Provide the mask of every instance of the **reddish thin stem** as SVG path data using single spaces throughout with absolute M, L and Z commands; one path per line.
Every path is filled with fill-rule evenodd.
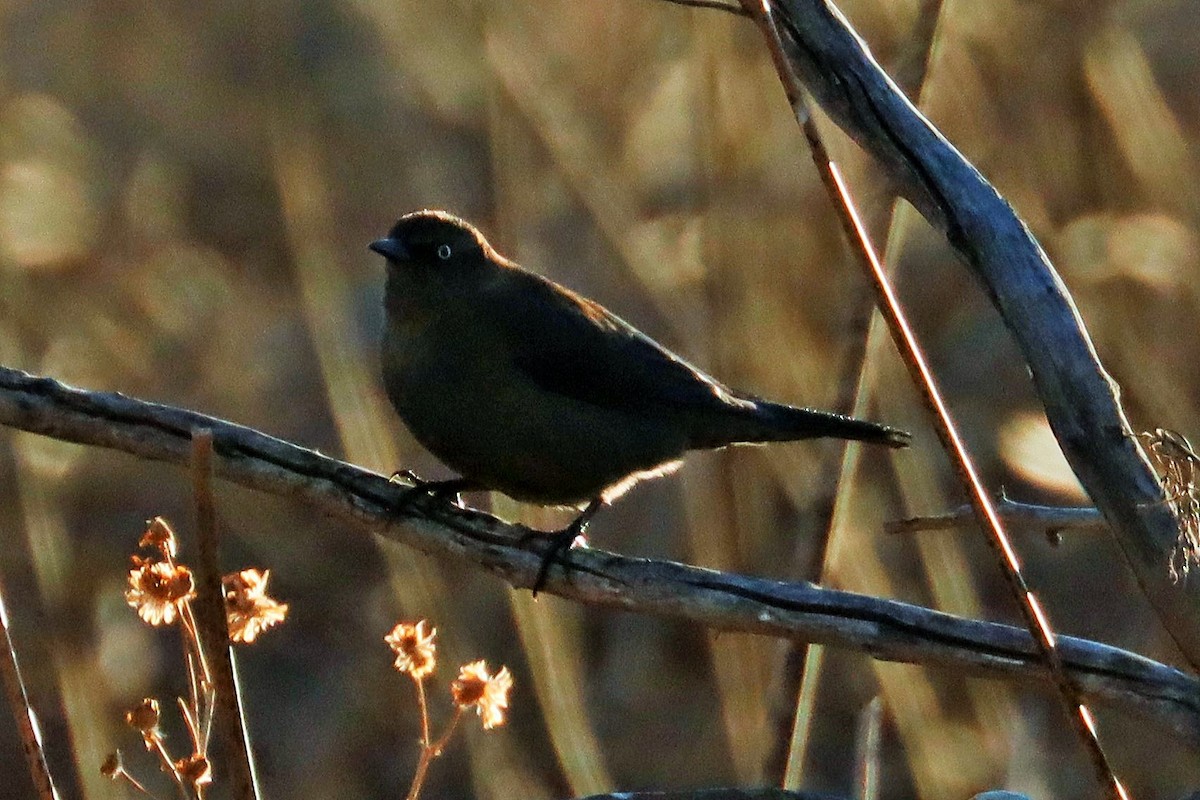
M 877 303 L 901 356 L 932 415 L 939 436 L 1000 561 L 1001 568 L 1079 736 L 1089 754 L 1098 779 L 1114 800 L 1129 800 L 1129 796 L 1111 769 L 1080 691 L 1064 667 L 1053 629 L 1021 573 L 1019 559 L 936 385 L 935 380 L 860 219 L 839 171 L 829 156 L 810 113 L 801 84 L 788 61 L 772 11 L 771 0 L 760 0 L 753 16 L 764 35 L 787 96 L 808 143 L 814 163 L 834 205 L 840 221 L 856 255 L 869 276 L 877 294 Z M 752 11 L 750 0 L 743 0 L 748 11 Z
M 182 799 L 189 800 L 188 787 L 170 755 L 166 750 L 161 736 L 156 734 L 149 739 L 152 748 L 159 758 L 163 771 L 168 773 L 172 778 Z
M 421 742 L 423 748 L 427 748 L 430 744 L 430 727 L 426 695 L 423 683 L 423 678 L 413 677 L 417 690 L 422 729 Z
M 123 768 L 119 768 L 113 776 L 114 779 L 121 778 L 125 780 L 135 789 L 148 797 L 157 799 L 155 795 Z
M 42 800 L 58 800 L 59 796 L 48 766 L 35 714 L 29 699 L 18 663 L 14 644 L 11 638 L 4 601 L 3 591 L 0 589 L 0 681 L 3 685 L 7 700 L 17 724 L 26 757 L 27 766 L 38 797 Z
M 456 706 L 455 713 L 442 736 L 430 747 L 435 756 L 439 756 L 454 732 L 464 712 L 464 707 L 460 706 Z
M 192 431 L 192 472 L 198 543 L 198 604 L 190 621 L 196 633 L 196 648 L 203 677 L 200 688 L 206 707 L 200 719 L 205 745 L 215 724 L 226 752 L 225 762 L 232 785 L 232 795 L 240 800 L 256 800 L 261 797 L 247 734 L 229 635 L 219 561 L 219 530 L 213 481 L 214 438 L 211 428 L 198 428 Z
M 463 714 L 463 707 L 457 705 L 454 715 L 442 736 L 433 744 L 428 744 L 428 734 L 426 730 L 418 765 L 409 791 L 405 800 L 417 800 L 426 777 L 429 766 L 433 759 L 439 756 L 455 730 L 457 725 Z M 419 695 L 423 698 L 423 692 Z

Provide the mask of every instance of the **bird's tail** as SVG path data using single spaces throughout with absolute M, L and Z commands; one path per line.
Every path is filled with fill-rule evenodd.
M 729 415 L 717 421 L 710 416 L 698 424 L 692 434 L 691 447 L 699 449 L 721 447 L 732 444 L 789 441 L 817 438 L 838 438 L 897 448 L 907 446 L 912 436 L 908 432 L 871 422 L 828 412 L 790 406 L 763 400 L 753 400 L 738 408 L 731 408 Z

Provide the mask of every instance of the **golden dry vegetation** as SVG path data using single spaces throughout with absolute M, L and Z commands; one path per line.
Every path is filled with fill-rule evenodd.
M 403 466 L 436 476 L 439 468 L 404 434 L 382 396 L 376 367 L 383 265 L 365 246 L 408 209 L 443 206 L 476 221 L 507 255 L 602 302 L 733 385 L 777 399 L 828 408 L 847 402 L 867 300 L 756 30 L 744 19 L 647 0 L 488 2 L 151 0 L 9 0 L 0 7 L 0 364 L 213 413 L 387 473 Z M 782 644 L 538 598 L 457 564 L 433 562 L 391 543 L 364 540 L 285 502 L 222 485 L 218 496 L 229 561 L 266 567 L 292 618 L 241 658 L 251 731 L 268 797 L 398 797 L 416 766 L 419 716 L 380 639 L 399 618 L 436 620 L 446 658 L 509 664 L 516 682 L 508 726 L 485 734 L 474 728 L 431 768 L 426 796 L 538 800 L 620 789 L 762 784 L 774 778 L 795 699 L 781 692 Z M 856 0 L 842 5 L 883 65 L 1024 216 L 1063 274 L 1137 426 L 1196 431 L 1200 196 L 1200 30 L 1196 0 Z M 640 488 L 594 523 L 597 547 L 782 578 L 805 576 L 834 491 L 843 499 L 824 580 L 831 585 L 992 619 L 1018 621 L 986 546 L 973 530 L 886 537 L 882 522 L 963 502 L 905 374 L 887 344 L 872 349 L 871 416 L 916 431 L 916 445 L 893 458 L 870 452 L 838 487 L 839 447 L 808 443 L 694 456 L 677 476 Z M 178 694 L 177 643 L 142 626 L 123 600 L 127 553 L 147 518 L 162 513 L 189 530 L 189 479 L 183 472 L 105 452 L 7 432 L 0 439 L 0 573 L 19 650 L 60 781 L 93 799 L 126 796 L 96 770 L 122 737 L 121 713 L 149 693 Z M 1042 691 L 827 651 L 812 704 L 803 786 L 849 795 L 855 724 L 874 695 L 884 703 L 884 797 L 956 800 L 1001 785 L 1047 799 L 1094 797 L 1091 772 L 1055 699 Z M 945 244 L 906 207 L 895 214 L 880 172 L 826 124 L 936 370 L 990 485 L 1024 501 L 1083 503 L 1048 431 L 1023 366 L 997 317 Z M 1033 534 L 1016 536 L 1031 580 L 1058 627 L 1171 662 L 1175 657 L 1107 536 L 1078 532 L 1055 549 Z M 1154 722 L 1099 708 L 1100 728 L 1116 769 L 1136 797 L 1174 797 L 1200 784 L 1196 750 Z M 30 797 L 12 722 L 0 714 L 0 799 Z M 495 499 L 496 512 L 553 527 L 562 519 Z

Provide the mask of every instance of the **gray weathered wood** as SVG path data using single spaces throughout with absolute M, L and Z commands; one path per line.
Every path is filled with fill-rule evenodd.
M 544 539 L 521 540 L 528 530 L 483 513 L 431 502 L 417 501 L 400 513 L 391 512 L 403 490 L 382 476 L 245 427 L 194 412 L 113 394 L 74 389 L 55 381 L 0 367 L 0 424 L 68 441 L 116 449 L 147 459 L 186 466 L 191 456 L 191 431 L 208 428 L 214 436 L 213 472 L 225 480 L 302 502 L 351 528 L 392 538 L 425 553 L 462 560 L 518 587 L 529 587 L 538 571 Z M 672 562 L 629 558 L 597 550 L 574 550 L 569 573 L 560 567 L 552 569 L 545 591 L 584 603 L 685 620 L 717 629 L 749 632 L 858 649 L 879 659 L 942 666 L 964 672 L 1044 685 L 1047 675 L 1027 631 L 1007 625 L 967 619 L 900 602 L 822 588 L 806 583 L 785 583 L 702 569 Z M 1167 666 L 1111 646 L 1066 636 L 1060 638 L 1064 661 L 1091 701 L 1102 701 L 1146 714 L 1193 740 L 1200 741 L 1200 680 Z

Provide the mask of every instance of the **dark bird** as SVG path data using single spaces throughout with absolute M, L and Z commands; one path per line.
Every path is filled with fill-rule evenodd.
M 732 391 L 596 303 L 523 268 L 499 254 L 473 225 L 444 211 L 421 210 L 404 216 L 369 248 L 387 258 L 386 323 L 382 351 L 383 384 L 394 407 L 417 441 L 463 477 L 449 481 L 420 483 L 410 494 L 427 493 L 445 497 L 469 490 L 497 490 L 517 500 L 546 505 L 585 507 L 576 521 L 555 535 L 533 589 L 543 585 L 551 562 L 580 535 L 594 514 L 641 479 L 672 472 L 686 452 L 738 444 L 834 437 L 900 448 L 909 442 L 909 433 L 867 421 L 768 401 Z

